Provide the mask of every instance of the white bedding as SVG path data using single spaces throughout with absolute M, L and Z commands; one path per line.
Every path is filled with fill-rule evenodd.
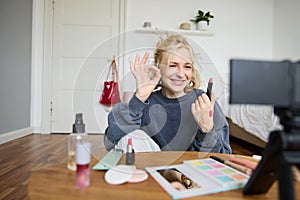
M 273 106 L 261 105 L 251 105 L 247 104 L 241 105 L 231 105 L 227 102 L 229 102 L 229 93 L 224 87 L 224 92 L 222 96 L 218 100 L 218 102 L 222 108 L 225 115 L 232 120 L 232 122 L 236 124 L 247 131 L 260 139 L 265 142 L 268 142 L 268 138 L 271 131 L 280 129 L 281 131 L 282 127 L 279 121 L 279 117 L 273 113 Z M 228 86 L 227 89 L 228 91 Z

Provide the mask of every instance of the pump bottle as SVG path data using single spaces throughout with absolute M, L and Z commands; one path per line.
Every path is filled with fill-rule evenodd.
M 68 162 L 67 166 L 69 170 L 74 171 L 76 171 L 76 145 L 78 142 L 85 143 L 89 142 L 88 139 L 88 135 L 85 131 L 85 125 L 83 122 L 83 118 L 82 113 L 78 113 L 77 115 L 76 113 L 75 123 L 74 121 L 72 133 L 69 135 L 68 140 Z

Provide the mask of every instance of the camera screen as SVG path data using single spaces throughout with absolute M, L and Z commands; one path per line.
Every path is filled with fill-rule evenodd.
M 265 61 L 246 60 L 232 59 L 230 62 L 230 96 L 229 103 L 234 104 L 268 104 L 272 105 L 285 106 L 291 104 L 292 82 L 290 74 L 291 74 L 290 62 L 286 61 L 281 62 Z

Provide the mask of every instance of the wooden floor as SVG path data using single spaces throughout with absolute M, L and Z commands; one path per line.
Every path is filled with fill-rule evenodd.
M 9 200 L 14 199 L 29 199 L 28 195 L 28 183 L 31 171 L 44 167 L 68 162 L 67 161 L 67 134 L 56 134 L 46 135 L 34 134 L 0 145 L 0 200 L 5 199 Z M 261 154 L 262 149 L 253 145 L 247 143 L 235 138 L 231 138 L 231 145 L 234 154 L 241 154 L 246 155 Z M 106 152 L 103 146 L 103 135 L 91 135 L 93 157 L 100 159 Z

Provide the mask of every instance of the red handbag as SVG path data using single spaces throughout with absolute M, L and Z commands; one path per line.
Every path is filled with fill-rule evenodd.
M 121 102 L 120 94 L 118 84 L 118 73 L 115 59 L 114 57 L 110 65 L 106 79 L 101 97 L 99 101 L 99 103 L 107 106 L 110 106 Z M 109 75 L 112 71 L 112 77 L 110 81 L 108 79 Z

